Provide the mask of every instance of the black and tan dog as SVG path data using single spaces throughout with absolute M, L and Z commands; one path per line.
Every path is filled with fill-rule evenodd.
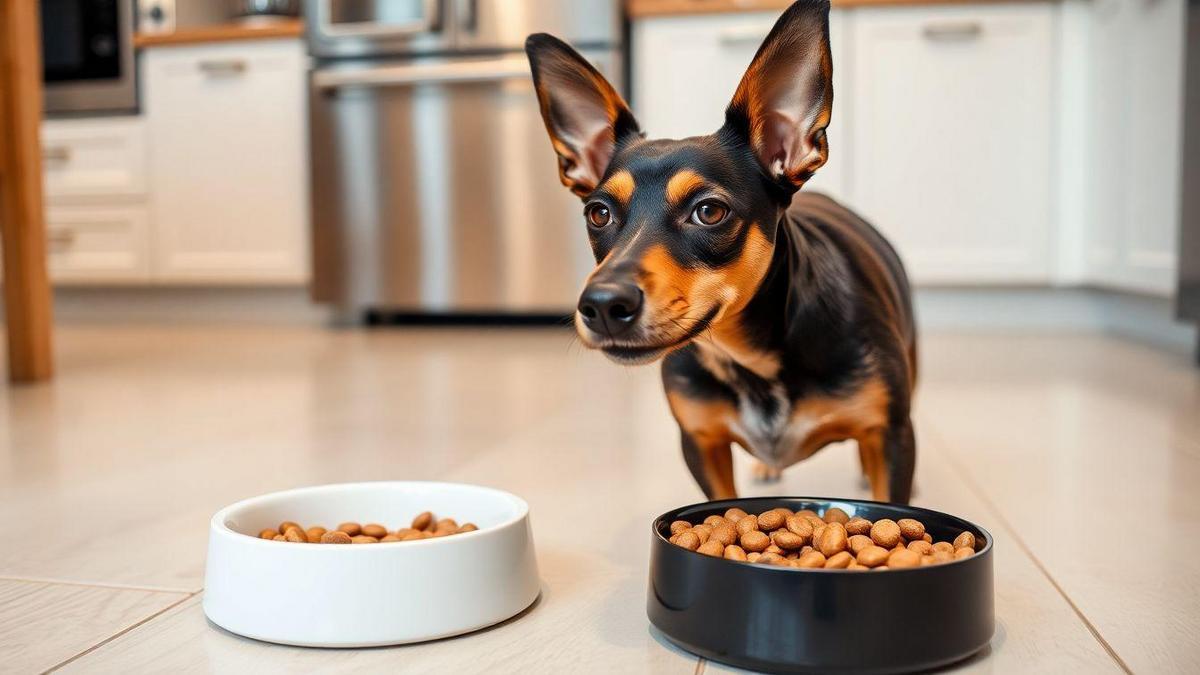
M 558 158 L 562 182 L 584 201 L 588 235 L 598 263 L 581 296 L 574 322 L 583 342 L 622 364 L 647 363 L 664 356 L 662 375 L 670 407 L 680 427 L 686 463 L 708 498 L 736 497 L 730 445 L 738 442 L 774 474 L 835 441 L 856 439 L 864 473 L 877 500 L 907 502 L 910 497 L 916 450 L 909 407 L 916 374 L 915 336 L 908 285 L 901 263 L 885 239 L 865 221 L 826 196 L 795 192 L 826 162 L 833 95 L 827 0 L 799 0 L 783 14 L 758 51 L 727 109 L 725 125 L 712 135 L 678 140 L 647 140 L 620 95 L 594 68 L 563 42 L 547 34 L 531 35 L 526 44 L 541 110 Z

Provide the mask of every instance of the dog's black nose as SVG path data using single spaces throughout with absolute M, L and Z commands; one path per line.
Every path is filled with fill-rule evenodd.
M 642 291 L 634 284 L 599 282 L 588 285 L 584 290 L 578 306 L 578 310 L 588 328 L 603 335 L 614 336 L 626 330 L 637 319 L 642 303 Z

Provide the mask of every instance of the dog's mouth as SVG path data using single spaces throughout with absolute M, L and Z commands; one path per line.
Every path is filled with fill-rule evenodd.
M 638 365 L 650 363 L 673 351 L 682 347 L 707 330 L 719 312 L 720 307 L 718 304 L 708 311 L 705 316 L 698 320 L 680 337 L 668 343 L 655 345 L 635 344 L 623 344 L 614 342 L 598 345 L 599 349 L 612 360 L 627 365 Z

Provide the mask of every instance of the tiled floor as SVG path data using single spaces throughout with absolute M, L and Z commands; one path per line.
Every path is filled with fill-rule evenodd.
M 568 332 L 551 329 L 470 331 L 67 327 L 59 333 L 60 376 L 52 386 L 0 390 L 0 519 L 7 527 L 0 559 L 0 670 L 26 673 L 56 668 L 82 672 L 333 670 L 438 672 L 692 672 L 725 670 L 668 646 L 648 625 L 644 613 L 647 521 L 656 513 L 700 498 L 685 470 L 654 369 L 622 369 L 574 346 Z M 1165 353 L 1105 337 L 927 336 L 917 412 L 920 450 L 916 502 L 977 520 L 996 535 L 997 632 L 990 650 L 961 667 L 977 672 L 1200 672 L 1200 374 L 1185 355 Z M 417 646 L 350 651 L 287 648 L 242 639 L 207 624 L 200 607 L 207 519 L 218 507 L 247 496 L 309 483 L 386 478 L 459 480 L 496 485 L 526 496 L 532 508 L 544 589 L 540 602 L 522 617 L 478 634 Z M 743 492 L 861 496 L 853 449 L 837 445 L 785 473 L 782 486 L 752 485 L 746 460 L 737 464 Z M 590 522 L 587 538 L 570 525 Z

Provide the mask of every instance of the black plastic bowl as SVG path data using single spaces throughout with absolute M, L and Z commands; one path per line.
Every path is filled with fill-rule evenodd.
M 648 607 L 649 620 L 676 645 L 706 658 L 744 668 L 776 672 L 827 673 L 831 672 L 890 673 L 930 669 L 963 660 L 987 646 L 994 632 L 992 539 L 985 529 L 959 518 L 932 510 L 867 501 L 798 497 L 773 497 L 706 502 L 670 511 L 656 519 L 653 526 Z M 680 519 L 695 523 L 736 506 L 754 514 L 782 506 L 793 510 L 810 509 L 820 513 L 833 506 L 870 520 L 914 518 L 922 522 L 935 541 L 950 541 L 964 530 L 977 537 L 977 553 L 969 558 L 933 566 L 866 572 L 792 568 L 732 561 L 696 553 L 669 543 L 669 523 Z

